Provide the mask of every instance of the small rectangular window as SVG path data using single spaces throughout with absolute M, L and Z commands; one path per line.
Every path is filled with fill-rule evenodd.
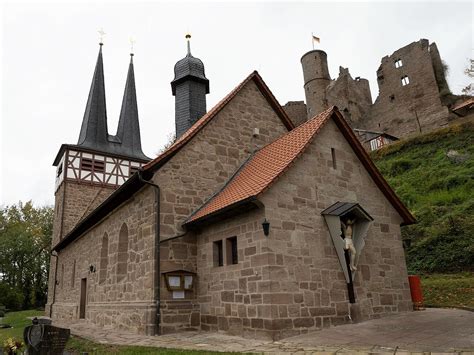
M 401 59 L 397 59 L 395 62 L 395 67 L 398 68 L 399 68 L 403 66 L 403 63 Z
M 213 244 L 213 252 L 214 266 L 223 266 L 223 244 L 222 240 L 218 240 L 220 241 L 215 241 Z
M 75 284 L 75 280 L 76 266 L 76 261 L 74 260 L 73 262 L 71 276 L 71 288 L 74 288 Z
M 336 169 L 337 168 L 336 159 L 336 153 L 334 148 L 331 148 L 331 152 L 332 160 L 333 169 Z
M 409 84 L 410 82 L 408 76 L 403 76 L 401 79 L 402 86 L 405 86 Z
M 234 264 L 238 264 L 238 255 L 237 240 L 237 236 L 233 236 L 235 237 L 227 238 L 226 243 L 227 264 L 229 265 Z

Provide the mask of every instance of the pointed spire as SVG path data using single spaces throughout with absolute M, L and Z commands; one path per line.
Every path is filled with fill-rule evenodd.
M 117 133 L 117 137 L 121 143 L 121 150 L 127 155 L 143 159 L 147 159 L 147 158 L 142 151 L 139 124 L 137 103 L 133 59 L 134 54 L 130 53 L 130 61 L 127 78 L 119 121 Z
M 106 105 L 105 92 L 104 75 L 102 53 L 102 43 L 100 43 L 100 48 L 87 102 L 82 124 L 78 142 L 78 145 L 100 150 L 106 148 L 107 144 L 107 122 Z

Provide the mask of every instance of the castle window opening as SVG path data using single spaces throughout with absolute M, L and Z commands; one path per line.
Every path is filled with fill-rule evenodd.
M 64 264 L 61 264 L 61 273 L 60 284 L 61 288 L 63 288 L 64 280 Z
M 406 75 L 402 77 L 401 80 L 402 86 L 405 86 L 409 84 L 410 82 L 408 76 L 406 76 Z
M 394 102 L 395 98 L 395 94 L 394 96 L 393 94 L 389 96 L 390 102 Z
M 331 148 L 332 163 L 333 169 L 336 169 L 337 167 L 336 159 L 336 155 L 335 148 Z
M 395 64 L 395 68 L 399 68 L 403 66 L 403 63 L 401 59 L 397 59 L 399 60 L 396 60 L 394 64 Z
M 223 244 L 222 240 L 218 240 L 220 241 L 215 241 L 213 244 L 213 252 L 214 266 L 217 267 L 223 266 Z
M 238 254 L 237 241 L 237 237 L 235 236 L 233 237 L 227 238 L 226 244 L 227 258 L 227 264 L 229 265 L 234 264 L 238 264 Z

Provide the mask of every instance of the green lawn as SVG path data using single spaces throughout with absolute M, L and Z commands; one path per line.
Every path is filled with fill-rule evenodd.
M 153 354 L 173 355 L 182 354 L 232 354 L 226 353 L 203 351 L 196 351 L 173 349 L 158 348 L 135 346 L 128 346 L 106 345 L 93 342 L 79 337 L 71 336 L 65 348 L 73 354 L 80 354 L 84 352 L 91 354 L 108 354 L 110 353 L 130 355 Z M 13 328 L 0 329 L 0 348 L 2 348 L 5 341 L 9 338 L 17 339 L 23 341 L 23 330 L 26 326 L 31 325 L 31 321 L 26 317 L 42 316 L 45 312 L 34 310 L 11 312 L 7 313 L 2 323 L 11 325 Z
M 451 274 L 441 274 L 423 275 L 421 279 L 425 304 L 430 306 L 447 307 L 463 307 L 474 308 L 474 273 L 465 272 L 467 273 Z

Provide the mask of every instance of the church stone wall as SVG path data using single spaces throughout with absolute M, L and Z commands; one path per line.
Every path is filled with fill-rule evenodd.
M 230 177 L 255 149 L 271 142 L 288 131 L 252 80 L 250 81 L 197 135 L 154 175 L 153 181 L 161 187 L 160 225 L 161 237 L 161 272 L 184 270 L 197 272 L 196 241 L 191 232 L 180 238 L 164 242 L 167 239 L 186 234 L 180 226 L 189 215 L 224 185 Z M 186 295 L 186 301 L 172 299 L 162 277 L 161 290 L 163 302 L 161 329 L 164 334 L 184 329 L 195 329 L 200 321 L 196 310 L 195 295 Z M 259 137 L 253 137 L 254 128 L 259 128 Z
M 166 239 L 183 233 L 181 225 L 190 214 L 201 205 L 224 184 L 243 162 L 252 154 L 254 150 L 271 142 L 288 131 L 261 93 L 254 82 L 250 81 L 202 130 L 165 165 L 155 173 L 153 179 L 162 189 L 161 214 L 161 238 Z M 258 137 L 253 137 L 254 128 L 260 128 Z
M 412 306 L 400 228 L 401 218 L 370 177 L 332 120 L 323 128 L 305 152 L 262 198 L 267 219 L 270 223 L 270 240 L 268 253 L 284 260 L 283 264 L 274 267 L 270 276 L 273 294 L 283 294 L 288 302 L 278 305 L 278 312 L 275 318 L 274 339 L 306 332 L 308 328 L 318 328 L 350 322 L 349 315 L 356 320 L 376 318 L 393 313 L 410 310 Z M 338 201 L 357 202 L 375 219 L 365 239 L 365 248 L 361 251 L 355 282 L 356 305 L 350 309 L 346 282 L 327 227 L 321 212 Z M 331 148 L 335 149 L 337 169 L 333 169 Z
M 412 306 L 400 229 L 401 218 L 374 183 L 334 123 L 330 120 L 304 153 L 261 197 L 264 208 L 226 219 L 203 228 L 197 238 L 198 251 L 197 258 L 199 274 L 198 300 L 201 305 L 201 326 L 203 330 L 222 331 L 252 337 L 271 337 L 275 340 L 321 328 L 350 322 L 349 314 L 356 321 L 380 317 L 394 313 L 411 310 Z M 365 240 L 366 245 L 361 254 L 355 279 L 356 304 L 350 307 L 346 282 L 327 227 L 320 212 L 338 201 L 357 202 L 373 216 L 374 221 Z M 239 261 L 237 265 L 216 266 L 213 260 L 213 242 L 237 236 Z M 270 235 L 264 236 L 261 224 L 265 217 L 270 223 Z M 336 169 L 332 169 L 331 147 L 336 151 Z
M 271 337 L 270 329 L 275 308 L 270 301 L 271 283 L 269 277 L 273 263 L 282 263 L 283 259 L 275 260 L 275 254 L 269 254 L 269 244 L 271 240 L 264 236 L 261 224 L 264 217 L 263 211 L 257 210 L 227 219 L 204 228 L 202 233 L 197 236 L 198 250 L 198 300 L 201 307 L 201 329 L 207 331 L 224 331 L 228 333 L 252 338 L 259 337 Z M 230 250 L 226 245 L 227 238 L 237 237 L 238 263 L 233 265 L 227 260 Z M 214 245 L 215 241 L 222 241 L 224 266 L 216 265 Z
M 59 252 L 56 294 L 56 299 L 53 305 L 53 319 L 74 320 L 79 318 L 79 312 L 81 279 L 87 279 L 86 320 L 101 326 L 128 330 L 133 332 L 153 334 L 155 325 L 154 284 L 154 268 L 155 198 L 151 188 L 145 188 L 133 198 L 113 211 L 108 217 L 67 247 Z M 119 234 L 124 222 L 128 228 L 127 259 L 127 273 L 125 278 L 121 279 L 117 272 L 119 260 Z M 101 264 L 102 239 L 105 234 L 108 239 L 107 269 L 105 281 L 100 279 L 103 264 Z M 91 272 L 90 265 L 94 266 L 95 270 Z

